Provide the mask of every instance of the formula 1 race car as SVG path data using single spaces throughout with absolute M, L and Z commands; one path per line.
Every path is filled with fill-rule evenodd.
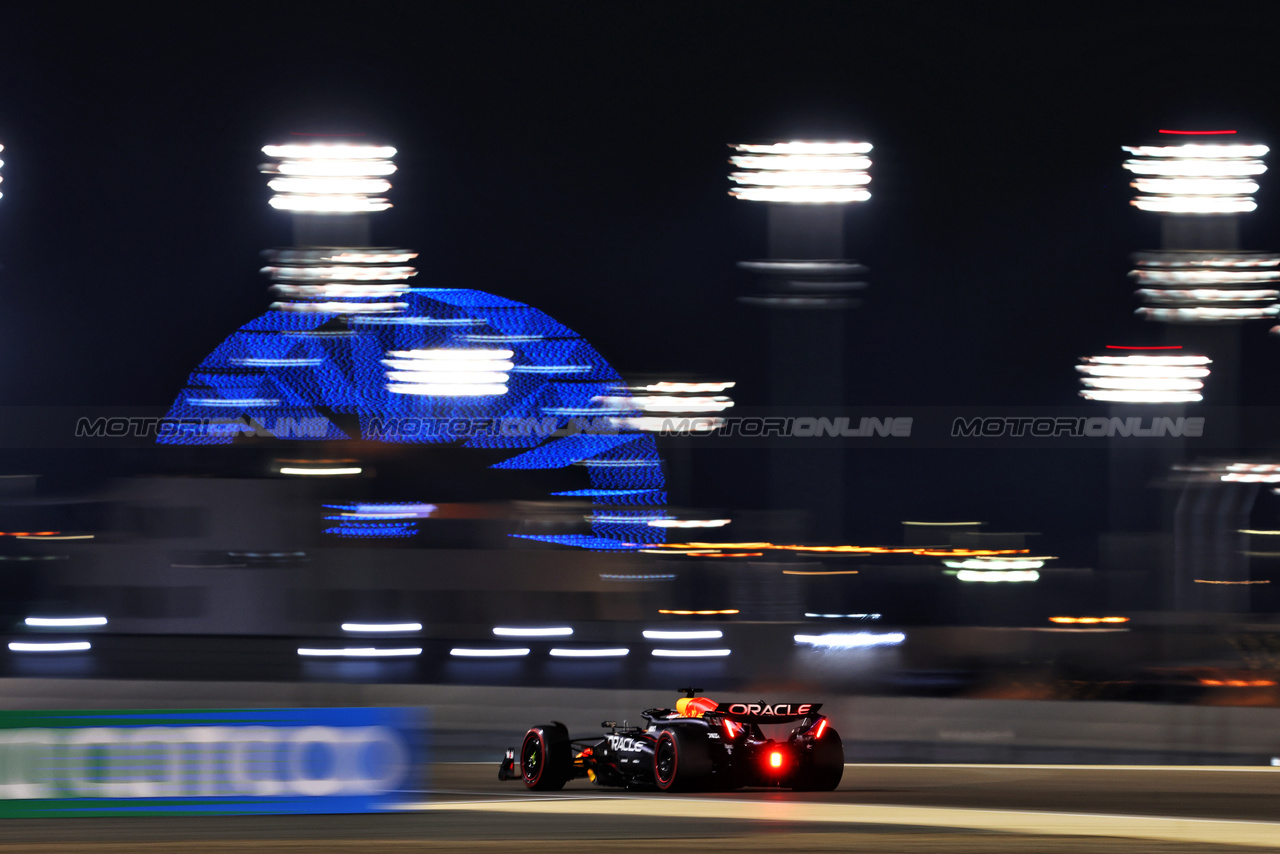
M 499 770 L 499 780 L 521 779 L 530 790 L 559 790 L 570 780 L 585 777 L 597 785 L 665 791 L 729 790 L 744 787 L 787 787 L 795 790 L 828 791 L 839 785 L 845 764 L 841 738 L 815 703 L 717 703 L 686 688 L 675 709 L 649 708 L 641 713 L 648 727 L 633 727 L 606 720 L 600 725 L 609 729 L 603 736 L 571 739 L 564 724 L 555 721 L 529 729 L 518 752 L 509 748 Z M 780 739 L 766 737 L 760 726 L 796 724 Z

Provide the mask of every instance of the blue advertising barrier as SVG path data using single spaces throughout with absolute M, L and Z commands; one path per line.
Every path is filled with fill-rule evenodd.
M 296 709 L 0 712 L 0 817 L 41 817 L 117 815 L 348 813 L 391 810 L 423 788 L 427 724 L 425 710 L 412 708 L 300 708 Z

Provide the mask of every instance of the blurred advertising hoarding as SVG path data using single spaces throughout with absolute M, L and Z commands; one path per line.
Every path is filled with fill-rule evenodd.
M 0 817 L 46 817 L 103 815 L 349 813 L 389 810 L 412 797 L 421 786 L 426 759 L 426 711 L 414 708 L 302 708 L 235 710 L 22 711 L 0 712 Z

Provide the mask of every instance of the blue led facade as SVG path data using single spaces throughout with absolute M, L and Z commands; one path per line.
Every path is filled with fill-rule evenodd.
M 602 429 L 619 410 L 602 408 L 598 397 L 626 397 L 622 377 L 581 336 L 537 309 L 510 299 L 470 289 L 412 288 L 398 299 L 406 305 L 401 311 L 367 315 L 271 310 L 235 331 L 201 363 L 171 407 L 167 417 L 237 421 L 247 418 L 269 430 L 276 424 L 308 425 L 288 438 L 319 440 L 359 439 L 410 444 L 458 444 L 468 448 L 509 449 L 516 453 L 492 467 L 500 469 L 558 469 L 576 465 L 583 469 L 591 488 L 555 494 L 567 497 L 589 497 L 600 509 L 591 525 L 593 536 L 536 537 L 545 541 L 593 549 L 613 549 L 621 544 L 662 541 L 666 529 L 647 526 L 654 515 L 637 512 L 623 517 L 609 507 L 665 505 L 664 476 L 653 436 L 635 431 L 573 432 Z M 513 352 L 505 393 L 472 397 L 399 394 L 388 390 L 386 358 L 392 350 L 501 349 Z M 230 445 L 244 430 L 235 422 L 226 430 L 174 432 L 158 438 L 164 444 Z M 374 530 L 372 525 L 346 523 L 327 529 L 334 536 L 408 536 L 410 526 Z M 333 422 L 335 416 L 356 416 L 360 435 L 350 435 Z

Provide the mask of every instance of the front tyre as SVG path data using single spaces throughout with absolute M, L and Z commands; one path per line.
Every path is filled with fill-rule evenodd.
M 671 792 L 696 790 L 708 782 L 712 768 L 710 749 L 706 739 L 698 734 L 679 727 L 662 730 L 655 743 L 653 757 L 653 772 L 655 784 L 660 791 Z
M 805 762 L 800 766 L 792 789 L 804 791 L 830 791 L 836 789 L 842 777 L 844 768 L 844 754 L 842 742 L 837 732 L 832 728 L 828 727 L 821 737 L 813 743 Z
M 572 764 L 571 750 L 567 730 L 560 724 L 552 724 L 531 728 L 526 734 L 518 755 L 521 778 L 528 789 L 543 791 L 562 789 L 570 777 Z

